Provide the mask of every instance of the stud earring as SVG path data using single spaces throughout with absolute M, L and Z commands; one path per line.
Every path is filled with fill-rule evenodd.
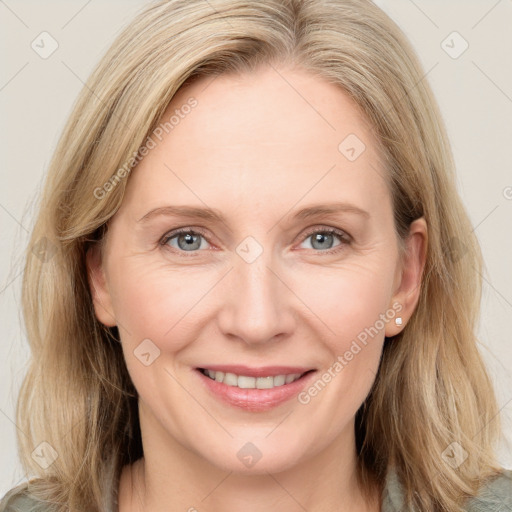
M 395 319 L 395 323 L 397 326 L 401 326 L 402 324 L 402 317 L 396 317 Z

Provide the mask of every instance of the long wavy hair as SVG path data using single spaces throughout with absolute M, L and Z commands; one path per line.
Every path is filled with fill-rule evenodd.
M 25 489 L 56 511 L 104 512 L 117 510 L 117 495 L 121 468 L 143 456 L 136 392 L 125 365 L 117 328 L 103 326 L 95 317 L 84 257 L 89 246 L 102 240 L 109 220 L 120 207 L 131 169 L 139 160 L 141 149 L 180 86 L 202 76 L 246 72 L 261 64 L 292 63 L 339 86 L 360 108 L 372 126 L 383 151 L 393 201 L 395 226 L 400 242 L 405 241 L 411 221 L 424 215 L 429 229 L 428 249 L 419 302 L 414 314 L 400 334 L 385 340 L 382 359 L 373 388 L 356 415 L 356 435 L 360 482 L 363 486 L 384 485 L 388 470 L 393 467 L 403 486 L 409 505 L 420 511 L 460 511 L 465 499 L 475 495 L 481 482 L 499 472 L 494 450 L 500 432 L 495 395 L 478 350 L 475 332 L 480 306 L 482 260 L 481 251 L 456 188 L 453 159 L 440 113 L 415 52 L 397 25 L 369 0 L 168 0 L 149 3 L 115 40 L 81 91 L 51 161 L 26 257 L 22 288 L 23 314 L 31 350 L 30 364 L 17 402 L 18 443 L 23 469 L 33 478 L 12 491 L 20 494 Z M 457 441 L 469 456 L 457 469 L 445 462 L 444 451 Z M 43 469 L 31 454 L 37 446 L 55 461 Z

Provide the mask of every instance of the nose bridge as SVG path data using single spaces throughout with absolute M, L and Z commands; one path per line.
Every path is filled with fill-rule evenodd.
M 290 294 L 277 276 L 274 268 L 271 250 L 258 249 L 252 240 L 248 240 L 246 246 L 243 241 L 236 250 L 238 254 L 234 254 L 234 267 L 230 275 L 229 296 L 224 297 L 219 316 L 220 328 L 225 335 L 231 335 L 242 339 L 247 343 L 260 343 L 271 340 L 280 334 L 290 333 L 293 319 L 289 305 Z

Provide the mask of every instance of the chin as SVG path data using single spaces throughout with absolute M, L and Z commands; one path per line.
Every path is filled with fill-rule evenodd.
M 305 457 L 304 448 L 304 441 L 293 445 L 284 445 L 278 437 L 273 441 L 264 438 L 272 429 L 266 429 L 265 435 L 260 437 L 248 435 L 245 439 L 253 439 L 246 441 L 236 437 L 227 445 L 220 446 L 213 451 L 218 453 L 217 457 L 213 452 L 210 444 L 207 453 L 196 452 L 213 465 L 224 471 L 247 475 L 260 475 L 283 472 L 297 465 Z

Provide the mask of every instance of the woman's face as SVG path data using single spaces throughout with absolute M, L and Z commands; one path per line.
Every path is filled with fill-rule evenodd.
M 393 336 L 404 327 L 417 302 L 426 230 L 422 219 L 412 224 L 408 256 L 400 264 L 391 200 L 375 139 L 353 102 L 339 88 L 304 71 L 266 68 L 247 74 L 203 78 L 177 93 L 147 145 L 148 153 L 131 173 L 121 208 L 111 220 L 102 261 L 92 252 L 87 256 L 97 318 L 106 325 L 118 325 L 127 367 L 139 394 L 140 417 L 145 453 L 184 453 L 230 471 L 278 472 L 326 453 L 354 453 L 354 415 L 368 394 L 376 375 L 385 336 Z M 280 376 L 307 373 L 294 383 Z M 207 377 L 198 368 L 225 371 Z M 404 326 L 395 325 L 396 316 L 402 316 Z

